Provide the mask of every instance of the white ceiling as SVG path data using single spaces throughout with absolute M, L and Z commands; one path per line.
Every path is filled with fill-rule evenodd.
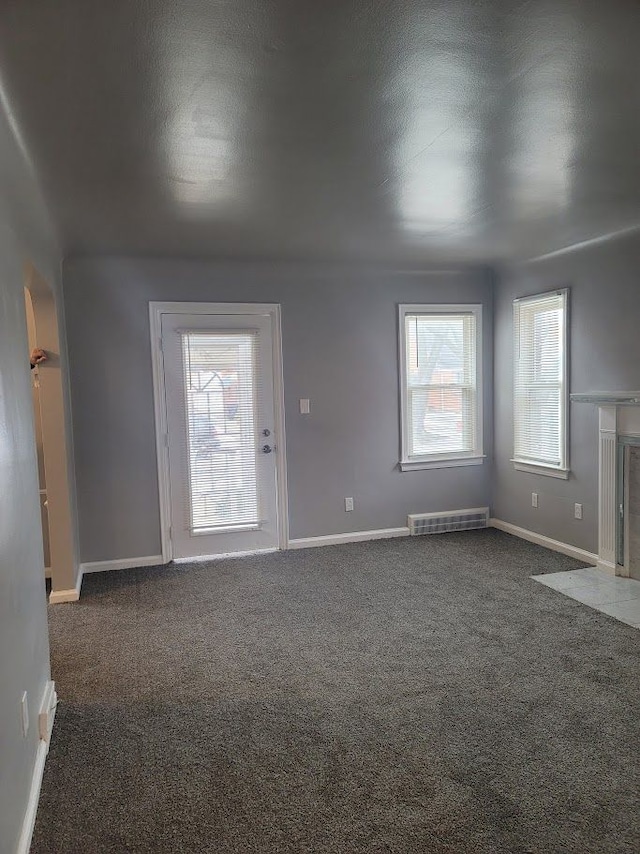
M 413 264 L 429 261 L 485 262 L 538 253 L 640 224 L 640 173 L 637 164 L 640 136 L 640 4 L 631 0 L 507 2 L 503 0 L 227 0 L 7 0 L 0 14 L 0 94 L 28 151 L 65 253 L 141 253 L 287 259 L 363 260 Z

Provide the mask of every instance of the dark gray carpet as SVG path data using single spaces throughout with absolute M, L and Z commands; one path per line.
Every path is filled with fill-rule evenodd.
M 228 852 L 454 854 L 639 852 L 640 848 L 639 632 L 529 579 L 530 574 L 576 568 L 577 562 L 492 530 L 295 551 L 209 564 L 133 570 L 85 577 L 81 603 L 50 608 L 53 665 L 60 701 L 35 830 L 33 853 L 88 854 L 95 852 Z

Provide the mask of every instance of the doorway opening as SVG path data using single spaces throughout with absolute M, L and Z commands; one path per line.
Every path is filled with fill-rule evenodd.
M 25 267 L 25 303 L 30 351 L 38 347 L 46 352 L 47 359 L 32 370 L 32 387 L 35 431 L 38 461 L 45 575 L 50 578 L 51 590 L 49 601 L 53 603 L 77 600 L 79 596 L 79 576 L 76 558 L 71 490 L 69 447 L 65 417 L 64 385 L 60 357 L 60 339 L 55 296 L 48 282 L 32 264 Z
M 274 550 L 286 547 L 288 537 L 280 324 L 279 305 L 241 304 L 151 303 L 150 308 L 163 557 L 165 561 Z
M 36 365 L 31 371 L 32 391 L 32 399 L 37 458 L 42 531 L 45 574 L 46 579 L 51 577 L 51 562 L 48 511 L 48 506 L 46 488 L 46 473 L 44 465 L 43 433 L 42 428 L 42 416 L 40 398 L 40 366 Z M 29 349 L 32 353 L 38 346 L 38 338 L 36 330 L 33 303 L 29 290 L 25 286 L 25 303 Z

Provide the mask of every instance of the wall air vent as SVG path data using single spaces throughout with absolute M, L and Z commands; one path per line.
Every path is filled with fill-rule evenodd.
M 414 514 L 408 516 L 408 525 L 411 535 L 433 534 L 485 528 L 489 527 L 489 507 L 442 512 L 438 513 Z

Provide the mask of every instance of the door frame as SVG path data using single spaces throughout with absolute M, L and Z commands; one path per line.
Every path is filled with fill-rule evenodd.
M 69 422 L 68 381 L 64 319 L 59 313 L 59 304 L 52 286 L 32 263 L 28 262 L 24 268 L 24 280 L 25 298 L 31 302 L 37 345 L 47 352 L 47 360 L 35 368 L 33 373 L 37 373 L 41 411 L 42 440 L 48 505 L 47 510 L 49 533 L 51 592 L 48 599 L 51 604 L 78 600 L 82 575 L 78 568 L 78 542 L 76 497 L 73 473 L 74 472 L 72 427 Z
M 235 303 L 171 302 L 149 301 L 150 335 L 153 377 L 154 406 L 162 552 L 163 561 L 167 563 L 173 559 L 173 545 L 171 536 L 170 476 L 169 468 L 164 361 L 162 349 L 162 315 L 167 314 L 214 315 L 222 316 L 227 315 L 267 316 L 271 319 L 272 335 L 272 357 L 274 388 L 274 415 L 277 440 L 276 467 L 276 492 L 278 543 L 280 549 L 286 549 L 288 544 L 289 528 L 287 482 L 284 391 L 280 304 Z

